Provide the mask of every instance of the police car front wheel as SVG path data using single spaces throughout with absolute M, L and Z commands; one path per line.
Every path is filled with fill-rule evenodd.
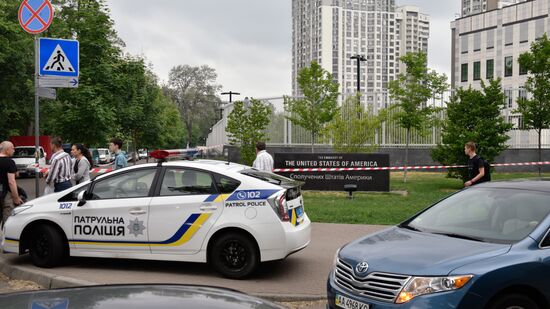
M 252 240 L 247 236 L 240 233 L 228 233 L 230 234 L 223 235 L 214 240 L 210 257 L 210 261 L 217 271 L 221 273 L 223 276 L 234 279 L 239 279 L 244 278 L 252 274 L 257 268 L 260 262 L 259 252 L 253 240 Z
M 56 266 L 62 261 L 65 256 L 66 247 L 62 236 L 58 230 L 51 226 L 47 225 L 40 225 L 35 228 L 32 234 L 32 238 L 30 242 L 30 249 L 29 247 L 30 254 L 33 264 L 39 267 L 43 267 L 47 268 Z

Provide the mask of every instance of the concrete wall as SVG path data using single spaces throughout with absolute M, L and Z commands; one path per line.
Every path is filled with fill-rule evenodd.
M 529 162 L 538 161 L 538 149 L 509 149 L 504 151 L 501 155 L 497 157 L 494 163 L 506 163 Z M 439 163 L 432 160 L 431 155 L 431 149 L 427 148 L 409 148 L 409 166 L 420 165 L 439 165 Z M 390 155 L 390 166 L 402 166 L 404 161 L 405 153 L 405 148 L 379 148 L 377 153 L 386 153 Z M 311 146 L 268 146 L 267 151 L 271 154 L 285 152 L 302 152 L 307 153 L 311 152 Z M 510 172 L 537 172 L 537 166 L 517 166 L 515 167 L 500 167 L 496 168 L 497 171 Z M 240 156 L 238 148 L 234 146 L 225 146 L 228 150 L 229 160 L 232 162 L 240 162 Z M 315 152 L 320 153 L 334 153 L 333 147 L 325 146 L 315 147 Z M 546 161 L 550 160 L 550 149 L 542 149 L 542 160 Z M 550 165 L 546 165 L 542 167 L 544 172 L 550 172 Z

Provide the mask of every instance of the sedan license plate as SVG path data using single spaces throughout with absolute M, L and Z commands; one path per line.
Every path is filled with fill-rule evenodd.
M 369 309 L 370 305 L 336 294 L 335 301 L 336 306 L 343 308 L 350 309 Z

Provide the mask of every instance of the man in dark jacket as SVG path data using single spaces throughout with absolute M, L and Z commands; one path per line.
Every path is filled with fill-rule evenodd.
M 20 198 L 16 182 L 16 178 L 17 168 L 15 162 L 11 158 L 14 153 L 14 146 L 10 141 L 5 141 L 0 144 L 0 204 L 2 213 L 1 224 L 3 225 L 4 223 L 10 215 L 14 207 L 22 204 L 23 202 Z

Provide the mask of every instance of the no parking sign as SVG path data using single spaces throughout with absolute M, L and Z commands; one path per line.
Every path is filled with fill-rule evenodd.
M 31 34 L 37 34 L 42 32 L 46 30 L 50 25 L 53 19 L 53 9 L 51 3 L 47 0 L 24 0 L 21 4 L 19 10 L 18 16 L 20 24 L 25 31 Z

